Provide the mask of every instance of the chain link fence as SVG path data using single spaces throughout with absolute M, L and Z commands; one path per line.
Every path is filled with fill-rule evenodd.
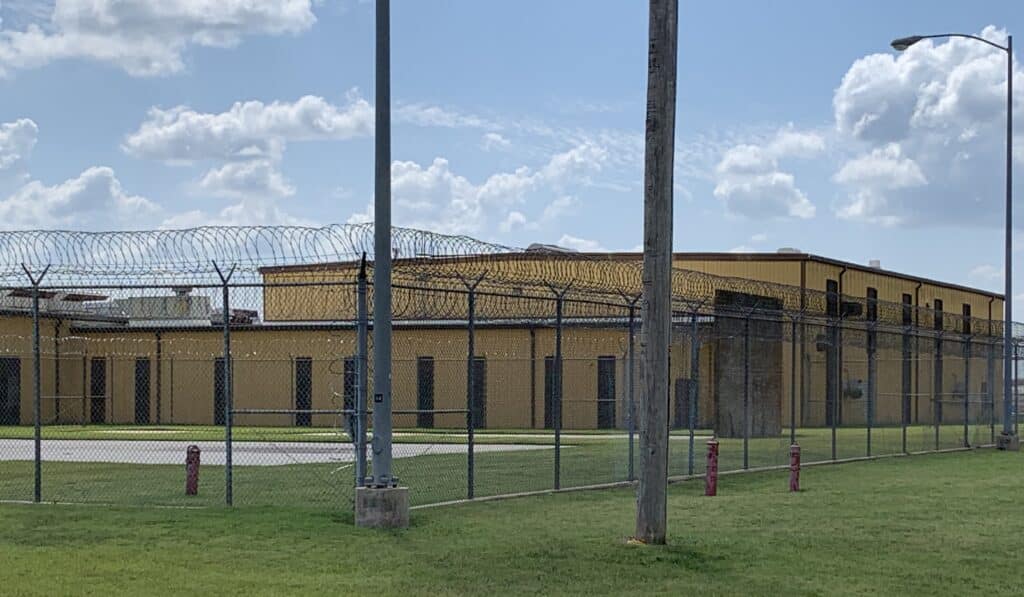
M 373 442 L 372 288 L 359 261 L 368 245 L 365 226 L 326 229 L 228 229 L 100 236 L 37 234 L 0 238 L 0 268 L 0 500 L 191 506 L 226 504 L 350 509 L 356 488 L 372 471 Z M 583 256 L 533 255 L 462 239 L 399 230 L 394 288 L 393 407 L 394 471 L 417 505 L 519 493 L 629 483 L 637 476 L 641 314 L 638 265 Z M 806 463 L 990 446 L 1002 427 L 1002 324 L 996 321 L 873 299 L 679 270 L 675 272 L 670 404 L 670 476 L 680 479 L 704 474 L 706 441 L 720 441 L 720 471 L 787 466 L 790 444 L 800 444 Z M 199 447 L 198 466 L 185 466 L 190 446 Z

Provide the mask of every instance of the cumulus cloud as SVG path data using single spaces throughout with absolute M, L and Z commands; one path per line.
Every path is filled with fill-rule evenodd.
M 91 167 L 76 177 L 53 186 L 48 186 L 38 181 L 32 181 L 24 185 L 7 198 L 0 201 L 0 226 L 9 229 L 43 228 L 106 229 L 131 227 L 150 220 L 159 212 L 159 208 L 152 202 L 142 197 L 128 194 L 123 189 L 113 170 L 107 167 Z
M 481 143 L 481 147 L 486 151 L 508 148 L 512 144 L 509 140 L 499 133 L 493 132 L 488 132 L 483 135 Z
M 269 160 L 260 159 L 250 161 L 230 162 L 219 168 L 213 169 L 206 173 L 199 184 L 200 188 L 214 196 L 243 198 L 244 197 L 260 197 L 281 198 L 295 195 L 295 189 L 277 169 L 275 164 Z
M 780 169 L 779 160 L 787 158 L 806 158 L 814 156 L 825 149 L 824 139 L 816 133 L 796 131 L 790 128 L 781 130 L 763 145 L 741 144 L 727 150 L 715 169 L 716 183 L 713 196 L 723 202 L 728 213 L 755 218 L 792 218 L 807 219 L 815 216 L 816 208 L 797 186 L 793 175 Z
M 840 217 L 893 225 L 993 225 L 1001 222 L 1005 162 L 1006 54 L 974 40 L 953 39 L 946 41 L 923 41 L 900 53 L 874 54 L 857 60 L 847 71 L 833 98 L 836 129 L 855 154 L 835 173 L 834 180 L 846 189 L 846 197 L 836 208 Z M 997 43 L 1006 43 L 1005 32 L 989 26 L 980 35 Z M 1024 77 L 1019 69 L 1014 72 L 1016 89 L 1024 85 Z M 1014 104 L 1022 103 L 1018 94 Z
M 581 252 L 604 252 L 605 250 L 598 241 L 576 237 L 568 234 L 563 234 L 557 242 L 559 246 L 575 250 Z
M 372 135 L 374 115 L 372 106 L 354 92 L 350 92 L 347 105 L 336 106 L 319 96 L 304 96 L 293 102 L 276 101 L 268 104 L 258 101 L 236 102 L 226 111 L 218 113 L 203 113 L 184 106 L 168 109 L 152 108 L 138 130 L 126 137 L 122 145 L 124 150 L 133 156 L 172 162 L 188 162 L 196 160 L 279 156 L 286 142 L 325 139 L 344 139 Z
M 38 134 L 38 128 L 35 122 L 30 119 L 22 118 L 10 123 L 0 123 L 0 171 L 10 168 L 27 158 L 36 143 Z
M 438 157 L 426 167 L 414 161 L 395 161 L 392 165 L 392 196 L 395 203 L 406 208 L 395 214 L 396 223 L 451 233 L 477 234 L 494 224 L 507 230 L 528 223 L 519 206 L 534 192 L 557 193 L 569 186 L 586 184 L 591 173 L 599 171 L 608 153 L 598 146 L 583 144 L 554 155 L 540 168 L 521 167 L 511 172 L 496 173 L 477 184 L 452 170 L 448 160 Z M 556 217 L 571 206 L 574 199 L 561 195 L 546 208 L 549 217 Z M 372 211 L 352 215 L 350 222 L 372 220 Z M 510 215 L 514 211 L 520 212 L 521 218 Z
M 83 59 L 112 65 L 136 76 L 172 75 L 185 69 L 184 53 L 190 46 L 229 47 L 238 45 L 245 36 L 297 34 L 309 29 L 317 20 L 312 10 L 313 0 L 140 0 L 55 0 L 49 19 L 27 23 L 23 29 L 0 31 L 0 75 L 7 75 L 16 70 L 35 68 L 62 59 Z

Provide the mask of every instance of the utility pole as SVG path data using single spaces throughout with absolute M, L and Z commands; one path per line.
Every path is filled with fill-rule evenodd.
M 666 540 L 667 498 L 669 382 L 669 350 L 671 330 L 673 176 L 676 88 L 678 0 L 649 0 L 649 45 L 644 180 L 644 248 L 641 343 L 641 366 L 642 388 L 640 410 L 640 470 L 638 487 L 635 539 L 648 544 L 664 544 Z

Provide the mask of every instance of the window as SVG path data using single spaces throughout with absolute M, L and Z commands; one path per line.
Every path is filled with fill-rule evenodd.
M 141 357 L 135 360 L 135 424 L 149 424 L 150 420 L 150 393 L 151 385 L 150 380 L 151 376 L 150 359 Z
M 343 365 L 343 410 L 356 410 L 357 375 L 356 359 L 349 357 L 344 360 Z
M 422 411 L 432 411 L 434 407 L 434 359 L 430 356 L 417 358 L 417 410 Z M 434 428 L 434 412 L 418 412 L 417 417 L 417 426 L 424 428 Z
M 19 358 L 11 357 L 0 357 L 0 425 L 18 425 L 21 419 L 20 415 L 21 405 L 21 381 L 20 377 L 21 362 Z
M 963 324 L 963 332 L 966 336 L 971 334 L 971 306 L 968 304 L 962 304 Z
M 554 429 L 555 392 L 555 361 L 553 356 L 547 356 L 544 360 L 544 429 Z
M 826 280 L 826 313 L 829 318 L 838 318 L 839 314 L 839 293 L 838 282 L 834 280 Z
M 297 357 L 294 361 L 294 375 L 295 409 L 301 411 L 309 411 L 312 407 L 312 357 Z M 306 427 L 311 426 L 312 422 L 312 417 L 310 412 L 300 412 L 295 414 L 295 425 Z
M 226 385 L 226 374 L 225 361 L 223 357 L 216 357 L 214 364 L 214 425 L 226 425 L 225 411 L 227 390 Z
M 486 361 L 484 357 L 473 357 L 473 384 L 471 388 L 471 408 L 474 428 L 485 428 L 487 411 L 486 404 Z
M 910 326 L 913 322 L 913 316 L 912 295 L 908 294 L 902 294 L 902 321 L 904 326 Z
M 869 287 L 867 289 L 867 303 L 866 307 L 867 311 L 866 316 L 867 320 L 873 322 L 878 320 L 878 294 L 877 289 Z
M 943 301 L 939 299 L 935 299 L 934 304 L 934 330 L 942 330 L 944 322 Z
M 106 359 L 101 357 L 93 357 L 90 362 L 90 422 L 95 423 L 103 423 L 106 419 Z
M 598 360 L 597 375 L 597 425 L 599 429 L 614 429 L 616 415 L 615 382 L 616 357 L 612 356 L 599 356 Z

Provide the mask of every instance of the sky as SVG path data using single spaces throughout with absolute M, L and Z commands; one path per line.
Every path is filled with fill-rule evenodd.
M 996 291 L 1002 290 L 1005 146 L 1006 54 L 971 40 L 923 42 L 901 54 L 890 49 L 889 40 L 911 34 L 966 32 L 1004 44 L 1007 32 L 1024 31 L 1024 12 L 1014 0 L 960 1 L 680 0 L 674 242 L 677 251 L 773 251 L 783 246 L 863 264 L 878 258 L 885 268 Z M 374 4 L 362 0 L 0 0 L 0 229 L 169 229 L 214 224 L 323 224 L 371 221 L 373 196 Z M 640 0 L 392 0 L 393 223 L 519 246 L 542 241 L 580 250 L 637 250 L 642 240 L 643 139 L 646 85 L 647 3 Z M 1016 118 L 1015 175 L 1024 182 L 1024 116 Z M 1016 272 L 1024 272 L 1024 213 L 1015 221 Z M 1024 314 L 1024 274 L 1014 273 L 1016 312 Z M 1024 70 L 1014 70 L 1015 109 L 1024 104 Z

